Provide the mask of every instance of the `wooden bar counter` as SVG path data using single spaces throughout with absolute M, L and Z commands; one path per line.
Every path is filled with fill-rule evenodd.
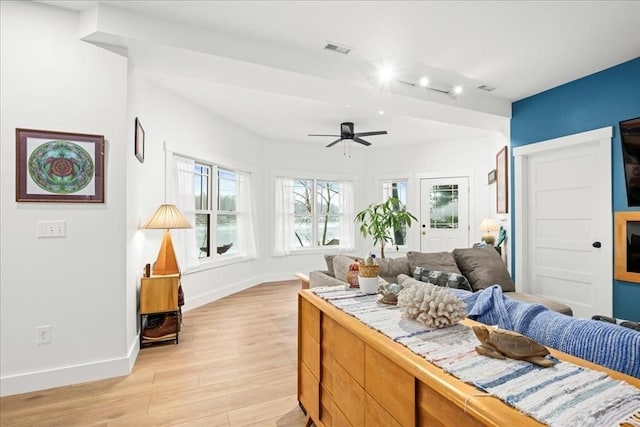
M 312 421 L 317 427 L 346 426 L 360 427 L 389 426 L 453 426 L 460 427 L 489 426 L 538 426 L 542 424 L 499 400 L 461 381 L 417 355 L 407 348 L 365 325 L 308 290 L 300 290 L 298 298 L 298 399 L 307 412 L 309 425 Z M 551 349 L 552 356 L 580 365 L 606 372 L 616 379 L 622 379 L 640 388 L 640 380 Z M 471 325 L 476 323 L 466 318 L 462 323 Z

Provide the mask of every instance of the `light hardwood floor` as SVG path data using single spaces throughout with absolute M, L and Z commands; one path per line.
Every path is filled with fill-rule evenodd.
M 140 351 L 134 368 L 130 376 L 0 398 L 0 426 L 146 426 L 303 426 L 305 418 L 297 403 L 297 292 L 301 282 L 291 281 L 266 283 L 184 313 L 180 343 L 149 347 Z

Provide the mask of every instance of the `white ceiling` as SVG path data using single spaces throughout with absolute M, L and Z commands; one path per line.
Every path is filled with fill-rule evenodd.
M 43 1 L 48 4 L 85 11 L 100 3 L 158 29 L 155 37 L 121 38 L 119 43 L 150 56 L 150 47 L 183 51 L 180 59 L 183 72 L 164 66 L 148 66 L 154 82 L 255 133 L 270 138 L 289 141 L 312 140 L 319 144 L 330 141 L 305 136 L 309 133 L 336 133 L 340 121 L 355 121 L 357 131 L 388 129 L 390 135 L 370 137 L 377 146 L 478 137 L 504 129 L 509 103 L 640 56 L 640 1 L 409 1 L 144 1 Z M 413 81 L 426 72 L 435 86 L 446 89 L 462 83 L 466 90 L 458 99 L 416 88 L 399 87 L 379 88 L 374 79 L 377 67 L 384 63 L 393 64 L 402 80 Z M 231 77 L 196 75 L 191 69 L 202 62 L 202 56 L 222 58 L 247 65 L 254 83 L 236 84 Z M 353 48 L 348 57 L 323 49 L 328 41 Z M 289 81 L 289 87 L 270 82 L 276 71 Z M 496 87 L 490 94 L 476 89 L 481 83 Z M 383 117 L 377 113 L 380 108 L 387 110 Z M 167 57 L 166 50 L 157 55 Z

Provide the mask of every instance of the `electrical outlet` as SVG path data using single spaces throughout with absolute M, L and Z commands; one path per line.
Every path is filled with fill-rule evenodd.
M 51 342 L 51 332 L 52 330 L 50 325 L 46 325 L 44 326 L 38 326 L 36 327 L 37 333 L 36 343 L 39 344 L 50 344 Z

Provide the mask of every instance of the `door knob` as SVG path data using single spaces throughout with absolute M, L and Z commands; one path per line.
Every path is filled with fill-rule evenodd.
M 602 242 L 596 241 L 592 243 L 592 246 L 595 248 L 600 248 L 602 246 L 601 243 Z
M 422 231 L 422 235 L 426 235 L 427 234 L 426 231 Z

